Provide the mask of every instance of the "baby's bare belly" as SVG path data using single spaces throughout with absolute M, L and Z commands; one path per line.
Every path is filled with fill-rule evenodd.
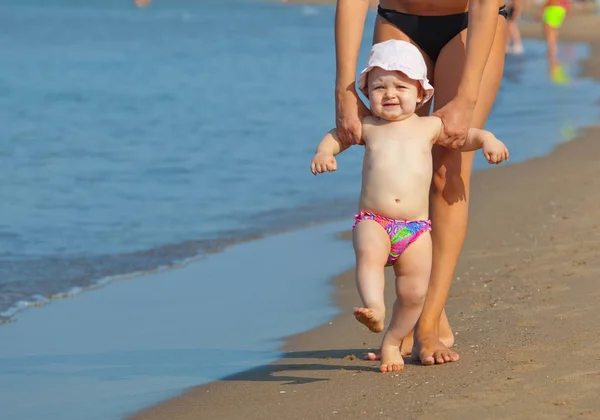
M 374 140 L 367 144 L 363 161 L 361 194 L 359 202 L 359 210 L 372 212 L 390 218 L 401 220 L 421 220 L 428 219 L 428 211 L 429 193 L 432 176 L 432 159 L 429 145 L 420 145 L 417 141 L 395 140 L 385 137 Z
M 428 220 L 429 189 L 429 182 L 414 184 L 409 188 L 386 188 L 380 185 L 371 187 L 368 183 L 363 182 L 363 187 L 359 202 L 359 211 L 369 211 L 390 218 L 400 220 Z

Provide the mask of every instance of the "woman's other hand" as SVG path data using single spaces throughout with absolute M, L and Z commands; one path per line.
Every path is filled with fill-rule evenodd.
M 362 140 L 362 121 L 364 117 L 370 115 L 370 111 L 363 103 L 355 89 L 348 89 L 343 92 L 336 95 L 336 126 L 339 139 L 345 148 L 357 144 L 365 144 Z

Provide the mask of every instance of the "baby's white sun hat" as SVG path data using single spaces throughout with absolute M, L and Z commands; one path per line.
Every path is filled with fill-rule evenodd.
M 378 43 L 372 46 L 367 62 L 367 67 L 360 74 L 358 82 L 359 89 L 368 97 L 367 80 L 368 73 L 374 68 L 378 67 L 388 71 L 397 71 L 401 72 L 411 79 L 419 82 L 424 90 L 424 96 L 419 105 L 425 104 L 433 95 L 434 89 L 429 82 L 427 76 L 427 68 L 425 62 L 421 53 L 416 46 L 408 42 L 399 40 L 389 40 L 384 42 Z

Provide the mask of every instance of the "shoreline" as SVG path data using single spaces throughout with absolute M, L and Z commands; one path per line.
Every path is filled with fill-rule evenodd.
M 357 361 L 367 348 L 377 348 L 381 337 L 365 332 L 349 313 L 356 298 L 352 269 L 332 279 L 334 304 L 341 312 L 326 325 L 285 339 L 285 357 L 277 362 L 192 389 L 180 396 L 158 404 L 128 418 L 133 419 L 192 419 L 200 410 L 209 418 L 331 418 L 384 418 L 401 413 L 411 417 L 432 418 L 442 410 L 452 418 L 463 418 L 467 412 L 475 418 L 492 414 L 505 418 L 544 414 L 550 417 L 576 414 L 589 419 L 600 409 L 592 397 L 600 388 L 588 380 L 598 375 L 599 362 L 565 361 L 548 366 L 554 351 L 541 345 L 559 337 L 567 348 L 580 347 L 568 332 L 579 328 L 589 349 L 596 348 L 589 325 L 578 324 L 585 313 L 559 301 L 559 294 L 587 302 L 590 311 L 592 302 L 562 283 L 572 277 L 590 279 L 599 269 L 598 246 L 592 241 L 589 249 L 582 249 L 585 235 L 600 239 L 598 226 L 578 226 L 573 213 L 593 224 L 593 217 L 581 202 L 600 204 L 600 197 L 582 195 L 587 182 L 600 172 L 592 166 L 600 148 L 595 140 L 600 134 L 600 126 L 583 129 L 576 141 L 558 146 L 551 154 L 492 170 L 477 171 L 471 188 L 477 200 L 472 202 L 469 230 L 448 303 L 448 310 L 462 358 L 457 364 L 427 368 L 408 363 L 405 371 L 398 374 L 374 375 L 378 363 Z M 599 79 L 600 34 L 595 33 L 599 20 L 597 16 L 578 15 L 565 23 L 560 40 L 589 43 L 592 48 L 592 55 L 581 63 L 583 76 Z M 542 31 L 538 22 L 521 24 L 523 38 L 538 38 Z M 581 244 L 564 237 L 576 231 L 581 235 Z M 592 283 L 578 285 L 592 298 Z M 484 214 L 491 214 L 501 225 L 489 224 Z M 558 250 L 572 252 L 574 257 L 562 257 Z M 507 201 L 510 195 L 520 197 L 515 204 Z M 384 390 L 376 388 L 391 381 L 393 385 Z M 541 374 L 553 375 L 550 381 L 541 380 Z M 529 395 L 537 404 L 527 405 L 526 400 Z M 314 401 L 316 395 L 328 396 L 324 400 Z M 510 402 L 512 413 L 502 406 Z M 535 393 L 536 380 L 543 382 Z M 576 349 L 581 357 L 586 349 Z M 508 195 L 489 192 L 508 191 Z
M 222 253 L 232 247 L 251 242 L 263 240 L 272 237 L 296 232 L 342 221 L 344 217 L 336 217 L 322 221 L 301 223 L 290 228 L 283 228 L 271 231 L 266 234 L 255 234 L 241 239 L 225 241 L 203 253 L 182 259 L 169 264 L 150 269 L 119 274 L 109 275 L 95 279 L 88 286 L 74 286 L 67 290 L 47 295 L 35 294 L 27 300 L 22 300 L 0 313 L 0 329 L 6 325 L 18 323 L 20 315 L 31 310 L 48 306 L 54 301 L 76 298 L 82 294 L 104 288 L 116 283 L 139 277 L 150 276 L 184 268 L 192 264 L 199 263 L 215 254 Z

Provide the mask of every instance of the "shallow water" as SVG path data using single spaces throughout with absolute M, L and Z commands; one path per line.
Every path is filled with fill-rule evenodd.
M 0 418 L 14 420 L 100 420 L 117 419 L 122 415 L 178 393 L 186 388 L 267 363 L 278 357 L 282 338 L 325 323 L 338 313 L 331 303 L 332 286 L 323 281 L 351 267 L 353 254 L 350 242 L 337 239 L 338 233 L 347 230 L 347 222 L 335 222 L 298 231 L 272 236 L 259 241 L 237 244 L 198 263 L 193 263 L 181 268 L 115 283 L 108 287 L 84 294 L 75 299 L 58 300 L 42 310 L 22 313 L 18 322 L 0 328 Z

